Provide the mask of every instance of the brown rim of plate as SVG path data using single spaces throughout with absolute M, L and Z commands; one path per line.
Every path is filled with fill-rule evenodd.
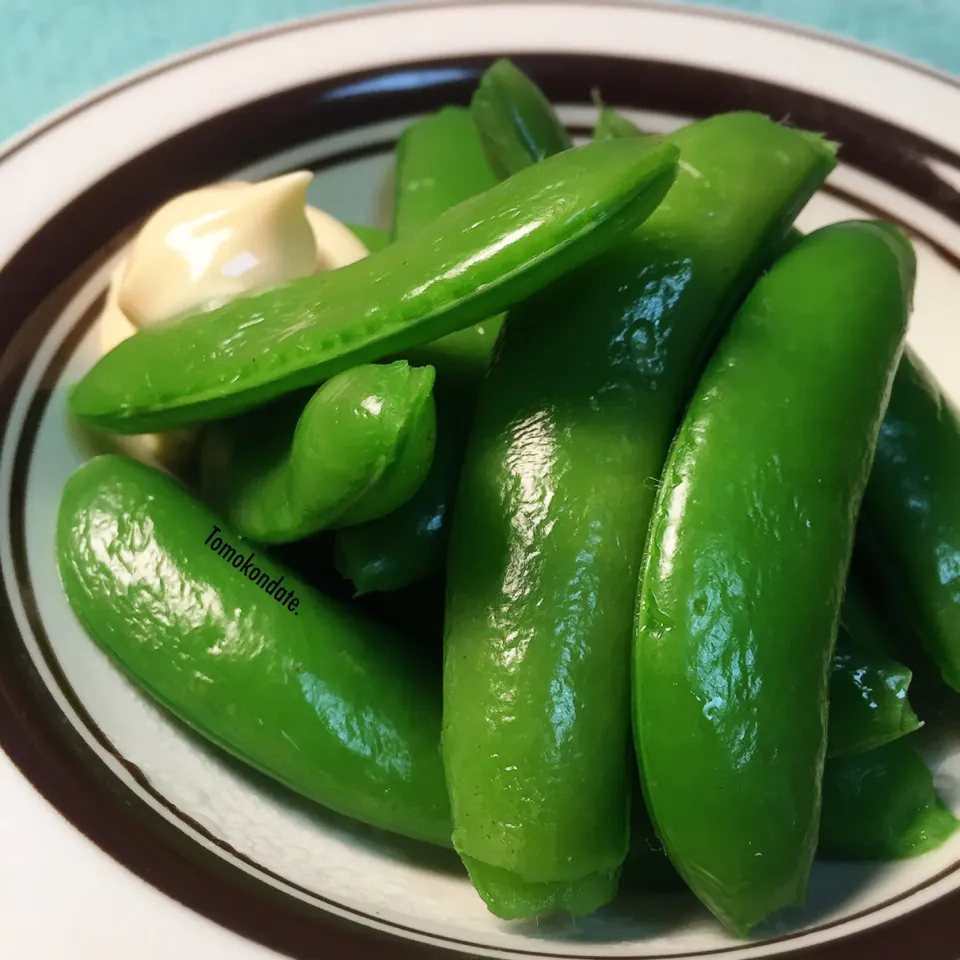
M 321 136 L 467 101 L 480 73 L 494 58 L 492 54 L 405 64 L 312 83 L 258 100 L 211 118 L 136 157 L 76 198 L 40 229 L 0 271 L 0 409 L 3 433 L 26 367 L 61 306 L 128 235 L 131 227 L 170 195 Z M 107 853 L 173 898 L 242 935 L 295 957 L 346 956 L 358 958 L 452 956 L 441 947 L 413 942 L 402 935 L 415 932 L 394 924 L 398 937 L 345 920 L 255 878 L 193 840 L 117 779 L 72 726 L 35 670 L 16 625 L 6 591 L 0 611 L 0 745 L 47 800 Z M 930 157 L 960 170 L 960 159 L 937 144 L 846 106 L 772 84 L 722 72 L 650 60 L 558 53 L 513 56 L 557 102 L 589 104 L 596 86 L 610 103 L 695 118 L 734 109 L 753 109 L 843 142 L 843 161 L 889 183 L 960 223 L 960 194 L 926 162 Z M 44 376 L 43 388 L 33 400 L 16 451 L 10 508 L 15 570 L 2 570 L 5 581 L 13 573 L 45 657 L 62 691 L 95 736 L 168 811 L 235 857 L 239 855 L 157 794 L 139 771 L 116 753 L 73 694 L 42 631 L 32 585 L 25 579 L 23 497 L 33 439 L 58 371 L 96 315 L 91 311 L 64 340 Z M 951 942 L 960 939 L 959 893 L 855 935 L 796 951 L 804 956 L 832 960 L 869 952 L 880 958 L 923 946 L 925 960 L 953 957 Z M 892 217 L 861 198 L 832 190 L 870 215 Z M 904 223 L 956 268 L 960 263 L 952 252 Z M 366 84 L 362 81 L 407 73 L 409 84 Z M 955 871 L 956 865 L 881 906 L 887 906 Z M 682 956 L 719 956 L 752 944 L 746 943 Z M 808 929 L 755 943 L 780 944 L 812 932 Z M 324 159 L 324 167 L 356 159 L 356 150 Z M 446 938 L 457 951 L 485 948 L 483 944 Z M 528 957 L 551 956 L 542 949 L 512 950 Z M 362 148 L 367 153 L 392 149 L 388 143 Z M 813 928 L 823 931 L 851 920 L 847 918 Z M 359 84 L 370 93 L 347 97 Z M 324 899 L 304 890 L 318 905 Z

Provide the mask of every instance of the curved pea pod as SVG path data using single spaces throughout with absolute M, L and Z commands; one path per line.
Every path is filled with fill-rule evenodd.
M 886 223 L 848 222 L 813 232 L 758 281 L 734 319 L 698 385 L 667 459 L 650 527 L 637 608 L 634 656 L 634 729 L 644 793 L 653 821 L 672 861 L 693 891 L 730 930 L 743 935 L 775 910 L 803 902 L 817 841 L 821 780 L 826 749 L 829 672 L 860 504 L 907 324 L 916 264 L 910 243 Z
M 763 247 L 791 221 L 833 166 L 833 152 L 818 139 L 754 114 L 731 114 L 704 120 L 670 136 L 681 152 L 681 172 L 660 209 L 620 247 L 556 284 L 509 315 L 484 382 L 455 505 L 448 565 L 444 684 L 444 758 L 454 815 L 454 842 L 461 856 L 515 874 L 516 882 L 577 884 L 586 878 L 607 878 L 609 898 L 616 890 L 615 872 L 627 853 L 629 804 L 629 652 L 636 585 L 650 510 L 666 451 L 700 366 L 736 303 L 762 268 Z M 490 899 L 493 913 L 513 908 Z M 569 909 L 572 898 L 558 898 L 557 906 Z
M 865 754 L 828 760 L 824 770 L 818 858 L 829 860 L 867 861 L 889 861 L 917 856 L 937 848 L 957 831 L 958 820 L 937 793 L 931 773 L 921 756 L 906 741 L 897 741 Z
M 829 714 L 828 757 L 863 753 L 904 736 L 918 729 L 922 724 L 912 709 L 907 696 L 912 674 L 909 669 L 881 654 L 861 648 L 854 643 L 845 629 L 841 626 L 831 668 L 829 691 Z
M 325 529 L 362 522 L 391 512 L 411 498 L 426 478 L 432 461 L 436 429 L 433 367 L 411 367 L 405 360 L 386 365 L 369 364 L 335 375 L 305 402 L 297 395 L 230 421 L 213 424 L 204 440 L 202 482 L 204 496 L 241 535 L 263 543 L 284 543 L 304 538 Z
M 572 140 L 542 91 L 508 59 L 499 59 L 485 72 L 471 102 L 471 110 L 491 164 L 501 178 L 509 177 L 529 166 L 572 147 Z
M 385 231 L 379 228 L 364 225 L 348 224 L 348 228 L 367 248 L 372 253 L 377 252 L 387 247 L 391 241 L 390 235 Z
M 67 482 L 60 505 L 57 540 L 59 570 L 69 603 L 87 632 L 134 681 L 188 725 L 230 753 L 310 799 L 356 820 L 435 844 L 450 845 L 449 813 L 438 746 L 440 696 L 431 677 L 411 665 L 393 633 L 310 589 L 287 570 L 234 533 L 219 518 L 168 477 L 136 461 L 110 454 L 85 463 Z
M 305 277 L 196 315 L 144 328 L 102 357 L 71 392 L 72 414 L 96 427 L 120 433 L 150 432 L 237 414 L 361 364 L 395 355 L 493 316 L 618 242 L 656 209 L 676 175 L 677 149 L 664 141 L 640 140 L 592 144 L 554 157 L 449 210 L 422 231 L 342 269 Z
M 861 525 L 861 556 L 883 590 L 883 595 L 913 628 L 927 655 L 935 662 L 945 682 L 960 691 L 960 422 L 956 409 L 917 354 L 908 348 L 904 353 L 895 379 L 890 402 L 880 433 L 874 465 L 867 491 Z
M 436 452 L 430 473 L 416 494 L 396 511 L 370 523 L 346 528 L 338 532 L 336 546 L 338 571 L 353 583 L 358 594 L 395 590 L 432 577 L 443 570 L 449 533 L 449 515 L 476 400 L 476 389 L 486 369 L 503 317 L 496 317 L 405 353 L 413 362 L 433 365 L 437 372 L 438 423 Z M 409 125 L 402 136 L 397 150 L 394 234 L 401 238 L 417 233 L 453 205 L 490 188 L 496 181 L 468 109 L 449 107 Z

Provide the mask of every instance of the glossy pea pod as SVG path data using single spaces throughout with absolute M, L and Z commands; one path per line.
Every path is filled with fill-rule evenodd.
M 353 583 L 358 594 L 395 590 L 427 579 L 443 571 L 449 531 L 449 516 L 476 399 L 476 389 L 486 369 L 503 318 L 496 317 L 405 353 L 414 363 L 431 364 L 437 371 L 438 420 L 436 453 L 432 467 L 422 487 L 401 508 L 373 522 L 339 530 L 336 541 L 337 568 L 342 575 Z M 496 181 L 469 110 L 450 106 L 407 127 L 397 148 L 393 236 L 402 239 L 426 227 L 449 208 L 493 186 Z
M 593 134 L 593 139 L 597 141 L 643 136 L 644 131 L 614 108 L 610 107 L 597 96 L 598 115 Z
M 817 840 L 821 780 L 826 749 L 829 671 L 860 505 L 907 325 L 916 263 L 908 240 L 886 224 L 851 222 L 826 227 L 803 240 L 758 282 L 735 317 L 696 390 L 665 466 L 650 529 L 637 607 L 634 658 L 634 730 L 645 799 L 671 860 L 698 897 L 733 931 L 742 935 L 780 907 L 803 902 Z
M 900 618 L 910 624 L 924 651 L 936 665 L 944 681 L 955 690 L 960 690 L 960 414 L 918 355 L 908 348 L 904 353 L 893 386 L 890 402 L 880 433 L 874 465 L 866 493 L 860 527 L 858 556 Z
M 568 150 L 573 146 L 572 139 L 541 90 L 509 59 L 500 59 L 486 70 L 471 102 L 471 110 L 492 166 L 500 177 L 505 178 L 558 153 Z
M 922 724 L 909 703 L 907 692 L 913 675 L 908 668 L 886 656 L 858 645 L 845 628 L 841 625 L 831 667 L 828 698 L 829 706 L 827 757 L 861 754 L 916 731 Z
M 895 647 L 876 617 L 858 581 L 852 579 L 848 584 L 842 615 L 843 621 L 831 669 L 828 752 L 835 770 L 843 769 L 844 757 L 863 753 L 915 731 L 922 724 L 911 707 L 907 695 L 912 675 L 910 670 L 891 658 Z M 630 883 L 643 885 L 643 872 L 650 869 L 656 883 L 665 875 L 656 853 L 662 852 L 641 797 L 635 797 L 631 849 L 627 864 Z M 594 134 L 596 140 L 641 136 L 645 133 L 617 111 L 598 100 L 600 110 Z M 781 255 L 801 241 L 804 235 L 793 227 L 783 243 L 775 243 Z M 891 786 L 895 791 L 898 786 L 897 777 L 891 776 Z M 871 831 L 869 820 L 863 830 Z
M 818 138 L 752 114 L 731 114 L 696 123 L 670 136 L 681 152 L 681 169 L 674 187 L 648 222 L 615 250 L 510 313 L 483 387 L 456 503 L 448 569 L 444 688 L 444 758 L 454 817 L 454 841 L 481 895 L 491 890 L 486 875 L 510 870 L 517 889 L 509 901 L 487 897 L 489 909 L 506 916 L 522 900 L 522 885 L 553 883 L 587 889 L 591 897 L 556 896 L 555 908 L 587 913 L 613 896 L 628 843 L 629 785 L 629 650 L 636 583 L 655 482 L 695 375 L 736 302 L 761 268 L 764 247 L 785 229 L 834 164 L 832 149 Z
M 432 464 L 436 430 L 433 367 L 411 367 L 405 360 L 387 364 L 362 365 L 332 377 L 306 400 L 295 394 L 239 417 L 213 424 L 204 437 L 202 456 L 202 486 L 205 498 L 241 535 L 263 543 L 286 543 L 305 538 L 322 530 L 357 523 L 390 513 L 409 500 L 421 486 Z
M 359 821 L 436 844 L 449 845 L 449 813 L 437 741 L 440 702 L 434 679 L 410 663 L 393 634 L 344 605 L 321 596 L 240 536 L 171 479 L 146 465 L 117 455 L 106 455 L 88 462 L 69 478 L 61 500 L 57 536 L 58 566 L 68 601 L 87 632 L 126 673 L 189 726 L 242 760 L 312 800 Z
M 350 367 L 395 355 L 486 319 L 601 253 L 635 228 L 657 207 L 676 175 L 676 149 L 670 144 L 647 139 L 587 145 L 544 162 L 447 211 L 424 230 L 342 269 L 305 277 L 192 316 L 144 328 L 105 355 L 71 391 L 71 413 L 92 426 L 119 433 L 151 432 L 237 414 L 300 388 L 314 385 Z

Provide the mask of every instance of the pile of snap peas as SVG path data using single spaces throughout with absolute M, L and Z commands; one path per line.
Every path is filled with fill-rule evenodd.
M 212 742 L 316 802 L 374 826 L 455 849 L 488 909 L 502 919 L 597 911 L 629 883 L 670 890 L 681 880 L 734 935 L 747 936 L 779 909 L 804 903 L 813 858 L 870 861 L 917 856 L 942 844 L 958 827 L 909 737 L 923 725 L 907 696 L 915 672 L 960 691 L 960 430 L 955 409 L 905 341 L 915 282 L 915 252 L 895 226 L 851 220 L 802 236 L 792 223 L 835 166 L 837 144 L 750 112 L 722 114 L 652 137 L 602 103 L 592 144 L 575 146 L 541 90 L 506 59 L 484 73 L 469 107 L 448 107 L 410 124 L 398 144 L 392 233 L 356 228 L 372 252 L 365 260 L 143 330 L 103 357 L 70 393 L 71 413 L 94 430 L 124 434 L 201 427 L 200 464 L 189 480 L 113 453 L 89 460 L 66 483 L 58 520 L 58 564 L 69 603 L 92 638 L 151 695 Z M 425 583 L 443 591 L 443 660 L 411 655 L 409 593 Z M 310 561 L 296 573 L 270 550 L 304 544 Z M 367 598 L 398 597 L 388 617 L 371 615 Z

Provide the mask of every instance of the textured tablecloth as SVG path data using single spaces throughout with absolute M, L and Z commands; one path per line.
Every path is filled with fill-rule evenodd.
M 89 90 L 158 59 L 205 42 L 268 23 L 385 0 L 0 0 L 0 141 Z M 840 33 L 960 74 L 960 0 L 716 0 L 712 5 L 772 16 Z

